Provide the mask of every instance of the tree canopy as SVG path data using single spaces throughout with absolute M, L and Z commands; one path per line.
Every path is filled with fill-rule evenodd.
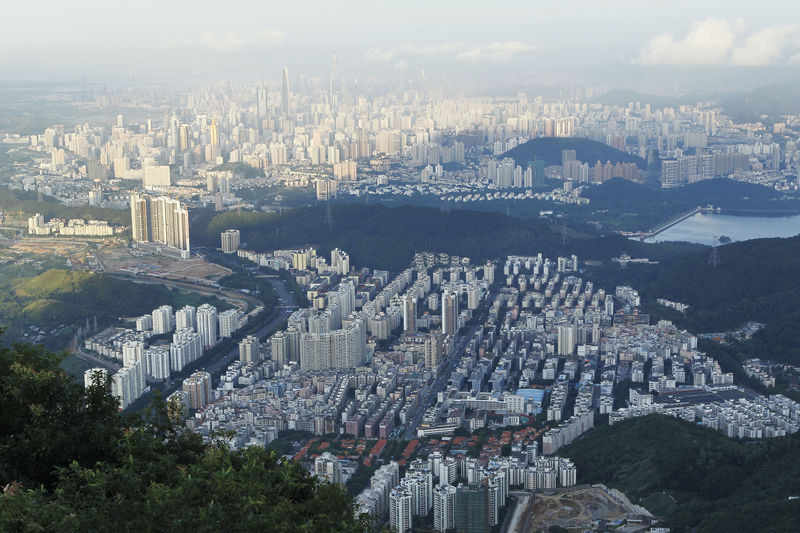
M 166 403 L 158 397 L 142 416 L 121 416 L 107 381 L 84 389 L 57 367 L 61 357 L 32 345 L 19 345 L 0 349 L 0 399 L 5 407 L 0 412 L 0 484 L 6 488 L 0 498 L 0 531 L 255 531 L 364 531 L 364 523 L 354 516 L 354 505 L 341 486 L 319 481 L 298 463 L 281 459 L 275 452 L 256 447 L 230 451 L 221 438 L 211 442 L 171 421 Z

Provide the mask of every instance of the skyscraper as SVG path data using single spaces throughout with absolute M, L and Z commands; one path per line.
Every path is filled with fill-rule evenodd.
M 203 344 L 204 348 L 215 346 L 217 342 L 218 315 L 216 307 L 206 304 L 204 304 L 197 308 L 196 317 L 197 327 L 197 331 L 201 336 L 203 340 Z
M 250 335 L 240 341 L 239 346 L 239 356 L 240 362 L 244 365 L 253 362 L 259 362 L 261 359 L 259 342 L 257 337 Z
M 266 86 L 261 83 L 259 83 L 256 90 L 256 97 L 257 115 L 259 118 L 263 118 L 267 117 L 268 111 L 268 99 Z
M 188 259 L 190 252 L 189 227 L 188 210 L 183 207 L 179 200 L 166 197 L 153 197 L 133 192 L 130 199 L 133 240 L 138 243 L 159 243 L 181 251 L 181 256 Z
M 391 491 L 389 497 L 389 518 L 390 526 L 398 533 L 405 533 L 412 530 L 412 493 L 407 489 L 399 487 Z
M 196 330 L 196 308 L 188 305 L 175 312 L 175 329 L 178 331 L 185 329 Z
M 414 333 L 416 330 L 416 301 L 414 297 L 406 293 L 402 298 L 403 304 L 403 324 L 405 333 Z
M 449 290 L 445 290 L 442 295 L 442 335 L 454 335 L 458 328 L 458 316 L 459 312 L 458 307 L 458 294 Z
M 139 194 L 135 192 L 130 197 L 131 212 L 132 237 L 135 242 L 150 242 L 150 237 L 149 225 L 150 223 L 150 207 L 149 196 Z
M 208 372 L 197 371 L 182 382 L 182 390 L 188 394 L 188 407 L 191 409 L 198 409 L 204 407 L 213 398 L 212 393 L 211 376 Z
M 448 484 L 440 484 L 434 490 L 433 496 L 434 512 L 434 528 L 438 531 L 443 532 L 455 528 L 455 507 L 456 487 Z
M 284 115 L 289 113 L 290 86 L 289 83 L 289 75 L 288 68 L 284 67 L 282 72 L 281 87 L 281 111 Z
M 175 326 L 174 316 L 172 312 L 172 307 L 167 304 L 156 309 L 151 312 L 153 328 L 153 333 L 156 335 L 167 333 L 173 330 Z
M 216 123 L 216 119 L 212 117 L 212 122 L 209 130 L 210 138 L 210 143 L 212 147 L 219 145 L 219 133 L 218 126 Z
M 424 361 L 426 368 L 438 368 L 441 362 L 442 356 L 442 339 L 440 334 L 436 333 L 433 333 L 426 336 L 424 343 Z

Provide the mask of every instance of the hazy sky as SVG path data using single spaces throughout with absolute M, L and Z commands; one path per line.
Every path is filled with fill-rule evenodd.
M 655 66 L 743 70 L 767 66 L 800 73 L 800 2 L 785 0 L 735 1 L 569 1 L 415 1 L 337 1 L 283 0 L 279 2 L 140 0 L 136 2 L 85 0 L 64 1 L 20 0 L 5 3 L 0 20 L 0 80 L 76 80 L 85 72 L 91 80 L 133 79 L 151 81 L 186 77 L 254 79 L 260 77 L 278 80 L 280 66 L 288 65 L 293 74 L 328 75 L 332 54 L 336 52 L 341 75 L 416 73 L 423 67 L 431 78 L 443 73 L 487 75 L 493 77 L 535 75 L 548 72 L 575 73 L 582 71 L 626 72 L 651 69 Z

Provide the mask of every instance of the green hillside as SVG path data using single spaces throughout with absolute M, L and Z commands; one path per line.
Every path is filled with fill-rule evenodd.
M 260 251 L 314 245 L 320 253 L 327 255 L 331 249 L 338 247 L 350 252 L 352 264 L 396 271 L 405 268 L 416 251 L 436 251 L 469 257 L 477 261 L 504 257 L 510 254 L 532 254 L 542 252 L 550 256 L 577 254 L 582 258 L 607 259 L 624 252 L 647 254 L 653 258 L 670 256 L 680 249 L 693 249 L 693 246 L 655 245 L 632 241 L 617 235 L 597 238 L 572 232 L 566 244 L 561 241 L 561 229 L 538 219 L 517 219 L 494 212 L 459 210 L 446 212 L 428 207 L 351 204 L 337 204 L 331 207 L 332 224 L 326 223 L 327 207 L 296 208 L 281 215 L 261 213 L 215 213 L 209 210 L 196 214 L 191 229 L 195 245 L 219 247 L 219 233 L 228 228 L 240 229 L 242 241 L 248 249 Z
M 669 417 L 652 415 L 609 426 L 602 426 L 561 451 L 560 455 L 571 458 L 576 464 L 579 483 L 602 483 L 621 490 L 636 503 L 643 505 L 654 514 L 667 517 L 668 524 L 675 531 L 719 532 L 740 531 L 795 531 L 800 513 L 800 500 L 788 500 L 790 496 L 800 496 L 800 433 L 789 437 L 750 442 L 740 442 L 730 439 L 718 432 Z
M 8 328 L 2 339 L 7 342 L 23 340 L 22 331 L 30 332 L 30 326 L 49 332 L 44 342 L 52 348 L 63 348 L 79 326 L 84 325 L 88 318 L 92 323 L 96 316 L 99 328 L 116 323 L 120 317 L 137 316 L 151 311 L 160 305 L 197 304 L 207 301 L 223 308 L 229 308 L 227 303 L 214 299 L 202 298 L 198 295 L 183 293 L 164 286 L 139 284 L 92 272 L 51 269 L 35 277 L 11 279 L 0 283 L 0 327 Z
M 543 137 L 528 141 L 504 153 L 501 157 L 509 157 L 515 160 L 516 164 L 526 168 L 533 160 L 544 160 L 546 166 L 562 164 L 562 150 L 575 150 L 577 159 L 593 166 L 598 160 L 604 164 L 609 161 L 614 164 L 618 162 L 637 164 L 642 169 L 646 168 L 646 163 L 644 159 L 613 148 L 603 143 L 584 138 L 555 138 Z

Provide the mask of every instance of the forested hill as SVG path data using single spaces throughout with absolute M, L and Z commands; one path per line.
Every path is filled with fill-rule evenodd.
M 653 245 L 632 241 L 616 235 L 601 238 L 567 232 L 568 239 L 563 243 L 560 229 L 538 219 L 517 219 L 494 212 L 459 210 L 445 212 L 435 208 L 407 206 L 389 207 L 383 205 L 337 204 L 330 208 L 330 224 L 326 207 L 297 208 L 280 215 L 265 213 L 215 213 L 209 210 L 195 214 L 191 231 L 195 245 L 219 247 L 220 232 L 230 228 L 240 229 L 244 246 L 251 250 L 264 251 L 314 244 L 323 255 L 338 246 L 350 253 L 352 265 L 397 271 L 406 267 L 416 251 L 435 251 L 469 257 L 475 261 L 502 258 L 510 254 L 534 254 L 541 252 L 551 257 L 576 253 L 581 259 L 608 259 L 626 251 L 632 254 L 647 254 L 651 257 L 666 257 L 681 249 L 694 249 L 683 245 Z
M 716 268 L 709 263 L 710 249 L 664 259 L 657 265 L 630 265 L 625 271 L 611 265 L 591 273 L 606 286 L 629 284 L 638 289 L 646 306 L 654 306 L 656 298 L 665 298 L 691 305 L 685 316 L 675 312 L 670 317 L 679 324 L 697 332 L 715 332 L 737 327 L 749 320 L 766 322 L 800 310 L 800 277 L 796 274 L 800 268 L 800 236 L 789 238 L 758 239 L 734 243 L 718 247 L 719 262 Z
M 603 143 L 584 138 L 557 138 L 543 137 L 531 140 L 516 147 L 504 153 L 500 158 L 509 157 L 515 160 L 516 164 L 526 168 L 533 160 L 544 160 L 546 166 L 562 164 L 562 150 L 576 150 L 576 159 L 593 165 L 599 160 L 604 164 L 608 161 L 614 164 L 618 162 L 627 163 L 634 163 L 643 169 L 647 166 L 644 159 L 616 149 Z
M 800 434 L 779 438 L 750 442 L 735 441 L 718 432 L 677 419 L 660 415 L 652 415 L 609 426 L 601 426 L 559 453 L 575 461 L 580 483 L 602 483 L 621 490 L 635 502 L 641 504 L 654 514 L 665 517 L 673 531 L 721 532 L 740 531 L 793 531 L 797 529 L 797 518 L 800 514 L 800 500 L 788 500 L 800 493 Z
M 653 189 L 617 177 L 598 186 L 589 188 L 582 195 L 590 200 L 590 206 L 595 210 L 611 210 L 616 212 L 629 210 L 638 213 L 652 213 L 666 220 L 675 212 L 688 211 L 699 206 L 711 205 L 731 210 L 800 211 L 800 200 L 785 195 L 769 187 L 722 178 L 701 181 L 674 189 Z

